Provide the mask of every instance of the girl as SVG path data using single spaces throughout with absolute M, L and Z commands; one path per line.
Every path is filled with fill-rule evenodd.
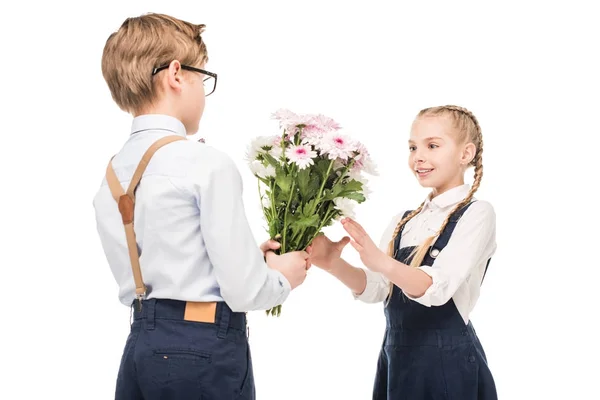
M 496 249 L 495 236 L 495 213 L 491 204 L 484 201 L 475 201 L 473 197 L 482 180 L 482 135 L 477 119 L 466 109 L 455 106 L 442 106 L 421 110 L 412 125 L 409 143 L 409 167 L 421 185 L 432 189 L 430 194 L 417 209 L 396 215 L 384 234 L 379 248 L 359 224 L 348 218 L 341 221 L 349 236 L 335 243 L 324 236 L 317 237 L 310 248 L 311 262 L 330 273 L 352 290 L 356 298 L 369 303 L 385 301 L 386 331 L 378 362 L 373 395 L 373 400 L 428 399 L 497 399 L 495 384 L 481 344 L 469 319 L 469 315 L 477 300 L 481 283 L 490 260 Z M 339 257 L 348 241 L 359 252 L 361 260 L 368 269 L 355 268 Z M 472 187 L 464 184 L 464 173 L 469 166 L 474 166 L 474 182 Z

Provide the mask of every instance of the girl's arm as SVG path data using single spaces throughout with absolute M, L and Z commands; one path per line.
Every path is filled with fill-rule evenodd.
M 336 278 L 351 290 L 355 298 L 367 303 L 375 303 L 384 301 L 389 293 L 390 285 L 389 279 L 381 273 L 355 267 L 340 257 L 336 259 L 326 271 Z M 404 213 L 400 213 L 392 218 L 380 240 L 380 247 L 382 251 L 386 250 L 389 242 L 398 222 L 400 221 Z M 394 260 L 390 256 L 389 260 Z
M 450 300 L 458 288 L 477 267 L 480 273 L 476 275 L 477 279 L 481 279 L 487 261 L 495 251 L 496 246 L 495 237 L 495 215 L 494 210 L 490 203 L 483 201 L 477 201 L 463 215 L 457 225 L 450 240 L 444 249 L 439 253 L 432 266 L 422 266 L 418 268 L 414 268 L 393 259 L 377 248 L 361 226 L 350 219 L 343 221 L 344 227 L 353 239 L 352 245 L 359 253 L 363 262 L 370 270 L 380 273 L 383 277 L 402 289 L 408 297 L 426 306 L 440 306 Z
M 488 202 L 480 200 L 471 205 L 458 222 L 448 243 L 435 259 L 432 266 L 422 266 L 412 271 L 427 274 L 431 283 L 424 292 L 407 290 L 408 297 L 426 306 L 440 306 L 446 303 L 452 298 L 459 287 L 468 279 L 476 279 L 481 282 L 487 261 L 496 251 L 496 216 L 492 205 Z M 400 287 L 411 285 L 411 280 L 401 276 L 402 268 L 398 268 L 391 262 L 384 273 Z

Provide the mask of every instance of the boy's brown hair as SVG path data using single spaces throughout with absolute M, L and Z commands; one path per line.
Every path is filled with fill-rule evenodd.
M 102 57 L 102 73 L 111 93 L 112 98 L 122 110 L 131 113 L 136 113 L 154 102 L 157 98 L 158 92 L 153 83 L 152 73 L 153 68 L 168 64 L 175 59 L 186 65 L 197 66 L 205 63 L 208 59 L 206 46 L 201 36 L 206 25 L 201 24 L 194 24 L 163 14 L 150 13 L 137 17 L 126 19 L 118 30 L 110 35 L 105 45 Z

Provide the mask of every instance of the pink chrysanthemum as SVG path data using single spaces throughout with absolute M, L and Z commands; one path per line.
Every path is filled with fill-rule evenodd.
M 338 158 L 345 161 L 352 156 L 357 147 L 355 142 L 351 140 L 348 136 L 340 134 L 336 132 L 330 132 L 323 137 L 319 144 L 322 154 L 328 154 L 328 159 L 334 159 Z
M 286 149 L 285 156 L 292 162 L 296 163 L 301 170 L 309 166 L 314 164 L 313 158 L 317 157 L 317 153 L 311 149 L 311 147 L 307 145 L 301 145 L 295 146 L 293 145 Z
M 359 171 L 363 171 L 371 175 L 377 175 L 376 167 L 372 160 L 366 146 L 358 141 L 356 150 L 359 154 L 354 157 L 355 162 L 353 170 Z

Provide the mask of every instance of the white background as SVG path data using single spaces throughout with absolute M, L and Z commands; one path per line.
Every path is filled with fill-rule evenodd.
M 477 197 L 493 202 L 497 215 L 498 251 L 491 264 L 472 319 L 486 351 L 501 399 L 598 398 L 598 322 L 599 228 L 597 185 L 599 64 L 597 54 L 600 29 L 592 7 L 572 1 L 568 7 L 539 3 L 423 2 L 355 2 L 171 2 L 164 0 L 116 2 L 28 2 L 2 10 L 1 43 L 2 115 L 0 225 L 2 372 L 0 380 L 0 399 L 111 399 L 118 367 L 129 326 L 129 310 L 117 301 L 117 290 L 96 234 L 92 202 L 110 156 L 118 150 L 129 134 L 130 118 L 113 104 L 100 71 L 103 43 L 125 18 L 154 10 L 207 25 L 208 69 L 219 74 L 217 91 L 208 99 L 200 133 L 212 145 L 227 151 L 238 163 L 245 182 L 244 201 L 258 242 L 265 239 L 255 182 L 243 160 L 246 145 L 256 135 L 279 133 L 269 114 L 282 106 L 299 113 L 323 113 L 339 121 L 348 133 L 366 142 L 382 174 L 371 182 L 372 198 L 358 208 L 358 219 L 377 241 L 392 215 L 417 206 L 426 194 L 406 168 L 408 134 L 413 117 L 423 107 L 451 103 L 470 108 L 480 120 L 484 138 L 484 180 Z M 304 285 L 291 295 L 280 319 L 268 318 L 261 312 L 250 313 L 250 332 L 258 399 L 369 399 L 384 327 L 383 306 L 359 304 L 341 284 L 315 268 Z M 351 263 L 360 263 L 350 245 L 344 255 Z M 344 233 L 336 226 L 325 231 L 337 240 Z

